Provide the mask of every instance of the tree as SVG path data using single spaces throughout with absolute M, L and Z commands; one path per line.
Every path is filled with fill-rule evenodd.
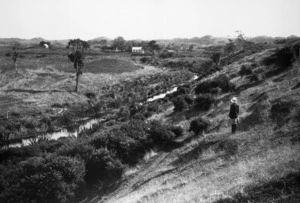
M 79 77 L 82 73 L 81 69 L 83 68 L 84 64 L 83 59 L 84 61 L 84 55 L 88 48 L 90 47 L 88 43 L 87 42 L 80 39 L 73 39 L 68 42 L 67 48 L 71 50 L 71 53 L 67 54 L 69 59 L 73 64 L 75 70 L 76 76 L 76 83 L 75 92 L 79 91 L 78 90 L 78 87 Z
M 148 44 L 147 44 L 149 49 L 153 54 L 154 52 L 155 51 L 159 51 L 160 50 L 160 46 L 159 45 L 155 40 L 150 40 L 152 41 L 148 42 Z
M 125 44 L 126 42 L 124 38 L 120 36 L 118 37 L 113 40 L 112 47 L 114 47 L 116 49 L 123 50 L 125 48 Z
M 211 57 L 210 57 L 215 64 L 218 65 L 219 65 L 220 60 L 221 56 L 221 53 L 219 52 L 215 52 L 217 53 L 213 53 Z
M 19 57 L 19 53 L 17 52 L 15 47 L 14 46 L 13 51 L 12 58 L 16 72 L 17 72 L 17 58 Z

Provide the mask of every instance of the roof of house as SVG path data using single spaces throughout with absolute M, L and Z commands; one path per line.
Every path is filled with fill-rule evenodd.
M 132 47 L 132 50 L 141 50 L 143 48 L 141 47 Z

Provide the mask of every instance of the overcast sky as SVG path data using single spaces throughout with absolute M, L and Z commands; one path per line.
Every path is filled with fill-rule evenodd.
M 12 37 L 25 38 L 42 37 L 46 39 L 59 39 L 80 38 L 86 40 L 101 36 L 112 38 L 119 36 L 123 36 L 126 40 L 133 39 L 167 39 L 179 37 L 184 38 L 188 38 L 197 36 L 210 35 L 223 37 L 235 35 L 235 30 L 240 30 L 248 37 L 260 35 L 277 36 L 285 36 L 295 35 L 300 36 L 300 0 L 0 0 L 0 38 Z

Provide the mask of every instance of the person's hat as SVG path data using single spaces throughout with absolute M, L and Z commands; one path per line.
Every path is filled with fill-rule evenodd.
M 231 100 L 231 103 L 236 103 L 237 102 L 237 98 L 235 97 L 234 96 Z

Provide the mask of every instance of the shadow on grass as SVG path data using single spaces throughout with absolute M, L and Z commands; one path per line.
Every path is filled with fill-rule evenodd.
M 220 155 L 216 155 L 214 159 L 210 160 L 213 161 L 217 158 L 222 157 L 226 159 L 236 154 L 238 150 L 238 143 L 236 140 L 232 139 L 216 139 L 218 140 L 204 141 L 200 142 L 194 149 L 186 153 L 181 155 L 179 158 L 172 162 L 172 165 L 176 166 L 180 165 L 184 165 L 194 160 L 199 159 L 200 156 L 206 151 L 211 148 L 215 153 L 219 153 L 219 154 Z M 219 152 L 224 152 L 222 153 Z
M 236 90 L 236 92 L 240 93 L 241 92 L 252 87 L 258 86 L 262 84 L 264 81 L 265 80 L 260 80 L 262 81 L 251 82 L 247 84 L 239 86 Z
M 215 201 L 214 203 L 240 203 L 257 202 L 282 203 L 293 203 L 300 202 L 300 172 L 290 174 L 285 177 L 275 181 L 273 181 L 257 186 L 248 187 L 243 193 L 239 193 L 235 195 L 231 198 L 226 198 Z
M 132 187 L 132 192 L 138 189 L 142 186 L 146 184 L 152 180 L 168 174 L 171 173 L 172 173 L 178 169 L 176 168 L 172 168 L 174 169 L 170 169 L 160 173 L 148 179 L 141 182 L 139 182 L 135 183 Z

